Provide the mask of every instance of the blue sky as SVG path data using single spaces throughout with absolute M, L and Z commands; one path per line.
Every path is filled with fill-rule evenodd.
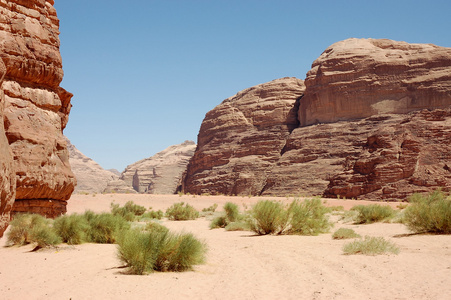
M 363 38 L 386 38 L 413 43 L 430 43 L 451 48 L 451 1 L 402 1 L 396 0 L 360 1 L 228 0 L 173 0 L 136 0 L 132 1 L 102 0 L 54 0 L 60 22 L 61 51 L 65 75 L 61 86 L 74 94 L 69 122 L 64 133 L 78 149 L 107 169 L 115 168 L 121 171 L 128 165 L 144 158 L 149 157 L 171 145 L 181 143 L 186 140 L 196 140 L 200 125 L 206 113 L 227 98 L 246 88 L 282 77 L 291 76 L 303 79 L 311 64 L 330 44 L 352 37 Z

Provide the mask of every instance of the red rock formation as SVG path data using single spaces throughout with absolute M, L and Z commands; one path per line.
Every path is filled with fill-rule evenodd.
M 406 116 L 391 116 L 376 122 L 371 131 L 365 134 L 366 140 L 360 153 L 353 157 L 348 157 L 344 170 L 331 178 L 330 183 L 325 192 L 325 196 L 344 196 L 348 198 L 362 196 L 366 199 L 375 200 L 386 199 L 390 200 L 397 199 L 404 199 L 413 192 L 429 192 L 438 188 L 451 191 L 451 108 L 444 110 L 423 111 L 411 113 Z
M 15 187 L 16 179 L 13 164 L 12 153 L 5 135 L 4 127 L 3 114 L 5 100 L 3 91 L 0 88 L 0 237 L 2 237 L 4 231 L 8 225 L 10 217 L 10 213 L 15 199 Z M 3 81 L 4 76 L 6 73 L 6 67 L 0 59 L 0 85 Z
M 13 209 L 18 212 L 27 211 L 37 212 L 49 216 L 54 216 L 65 212 L 65 206 L 75 186 L 75 179 L 70 169 L 68 152 L 62 132 L 67 122 L 71 105 L 70 100 L 73 95 L 58 87 L 63 77 L 62 62 L 59 50 L 59 22 L 53 5 L 55 1 L 33 0 L 0 1 L 0 56 L 6 66 L 7 72 L 1 88 L 5 95 L 4 121 L 6 134 L 14 156 L 14 165 L 17 177 L 16 201 Z
M 188 166 L 183 184 L 183 191 L 197 194 L 204 193 L 241 195 L 260 194 L 266 184 L 266 178 L 275 164 L 280 158 L 284 148 L 286 139 L 292 130 L 299 125 L 296 117 L 298 100 L 303 95 L 304 89 L 303 81 L 295 78 L 285 78 L 276 80 L 247 89 L 224 101 L 214 109 L 207 113 L 200 130 L 197 149 Z
M 305 79 L 306 91 L 300 106 L 299 117 L 302 126 L 319 123 L 328 123 L 343 120 L 359 119 L 382 113 L 406 113 L 414 110 L 444 108 L 449 107 L 451 100 L 451 48 L 444 48 L 429 44 L 411 44 L 389 40 L 363 39 L 349 39 L 334 44 L 327 48 L 313 64 Z
M 451 189 L 450 109 L 451 105 L 451 49 L 429 45 L 411 44 L 386 40 L 365 40 L 351 39 L 331 45 L 314 63 L 307 75 L 305 92 L 299 86 L 292 88 L 298 80 L 292 79 L 282 87 L 275 81 L 246 90 L 225 101 L 207 114 L 202 124 L 198 138 L 198 148 L 189 165 L 184 181 L 184 191 L 192 193 L 217 193 L 247 195 L 284 195 L 294 194 L 335 196 L 344 196 L 349 198 L 399 200 L 414 192 L 425 192 L 438 188 Z M 290 114 L 276 113 L 280 104 L 285 105 L 283 111 L 297 112 L 297 120 Z M 272 94 L 269 102 L 265 97 Z M 295 101 L 304 94 L 301 100 Z

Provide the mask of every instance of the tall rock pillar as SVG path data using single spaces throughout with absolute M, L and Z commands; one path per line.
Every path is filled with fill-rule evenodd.
M 62 61 L 59 49 L 59 24 L 53 0 L 12 0 L 0 2 L 0 57 L 6 67 L 6 73 L 1 88 L 4 98 L 4 124 L 6 137 L 13 153 L 13 162 L 16 175 L 16 200 L 13 208 L 13 212 L 36 212 L 51 218 L 66 212 L 66 202 L 73 192 L 76 181 L 69 164 L 69 157 L 66 142 L 63 136 L 63 130 L 67 123 L 71 106 L 70 102 L 72 95 L 59 86 L 63 78 Z

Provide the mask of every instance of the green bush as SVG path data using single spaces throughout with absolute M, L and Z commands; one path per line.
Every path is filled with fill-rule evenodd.
M 420 194 L 414 194 L 409 200 L 411 204 L 406 208 L 404 210 L 404 215 L 403 222 L 412 232 L 419 233 L 424 233 L 426 232 L 440 234 L 451 234 L 451 197 L 447 196 L 442 191 L 438 190 L 429 194 L 427 197 Z
M 210 229 L 219 228 L 225 228 L 229 225 L 242 219 L 243 217 L 240 215 L 238 206 L 236 204 L 229 202 L 227 202 L 224 206 L 224 211 L 223 215 L 217 217 L 212 220 L 210 224 Z M 248 228 L 248 225 L 244 227 Z M 228 227 L 231 228 L 233 227 Z
M 384 206 L 377 204 L 371 204 L 369 205 L 360 205 L 354 206 L 351 210 L 359 212 L 354 223 L 359 224 L 368 224 L 388 220 L 393 217 L 396 213 L 394 209 L 389 206 Z
M 327 232 L 331 226 L 326 214 L 330 211 L 321 202 L 319 198 L 309 199 L 303 201 L 295 200 L 286 208 L 279 202 L 266 200 L 260 201 L 252 208 L 248 222 L 250 229 L 260 235 L 267 234 L 291 234 L 312 235 Z
M 357 238 L 361 237 L 360 235 L 356 233 L 353 229 L 344 228 L 340 228 L 333 233 L 332 238 L 335 239 L 346 239 Z
M 184 201 L 179 203 L 174 204 L 166 210 L 166 216 L 167 216 L 169 220 L 193 220 L 199 217 L 199 212 L 193 207 L 187 203 L 185 205 Z
M 61 238 L 63 242 L 70 244 L 80 244 L 88 240 L 87 233 L 90 227 L 88 222 L 84 215 L 73 214 L 69 215 L 64 215 L 59 217 L 55 219 L 54 223 L 54 227 L 56 232 Z
M 320 233 L 324 233 L 329 231 L 331 225 L 326 214 L 330 211 L 324 206 L 319 198 L 315 198 L 313 199 L 307 199 L 303 201 L 295 200 L 292 202 L 288 208 L 289 222 L 290 226 L 287 233 L 291 234 L 310 235 L 317 235 Z
M 145 227 L 144 230 L 147 231 L 168 231 L 170 230 L 166 227 L 156 222 L 148 222 Z
M 111 203 L 111 211 L 113 215 L 117 215 L 121 216 L 128 221 L 134 221 L 136 217 L 136 216 L 140 216 L 144 214 L 146 210 L 146 208 L 142 206 L 134 204 L 134 202 L 132 201 L 127 201 L 123 207 L 119 207 L 121 206 L 119 204 Z
M 36 243 L 38 248 L 43 248 L 49 246 L 53 246 L 57 245 L 61 243 L 61 239 L 50 225 L 46 226 L 34 226 L 31 230 L 30 234 L 32 242 Z
M 174 234 L 169 231 L 161 230 L 152 230 L 147 232 L 143 232 L 135 229 L 135 230 L 124 231 L 120 236 L 118 240 L 118 245 L 119 257 L 129 268 L 131 274 L 143 274 L 155 271 L 183 271 L 191 269 L 193 265 L 199 264 L 204 261 L 206 250 L 206 246 L 191 234 Z
M 140 216 L 139 220 L 141 221 L 143 220 L 150 219 L 154 219 L 161 220 L 163 218 L 164 214 L 162 210 L 157 210 L 159 211 L 150 210 L 152 211 L 149 211 Z
M 228 222 L 226 216 L 220 216 L 215 218 L 214 218 L 209 225 L 210 229 L 221 228 L 225 228 L 228 224 Z
M 273 234 L 281 234 L 287 229 L 288 225 L 288 214 L 284 207 L 282 203 L 268 200 L 259 200 L 252 208 L 250 212 L 250 217 L 248 220 L 248 224 L 251 230 L 255 232 L 260 235 Z
M 216 204 L 214 204 L 211 206 L 207 208 L 202 209 L 202 212 L 213 212 L 211 213 L 215 212 L 218 206 L 218 204 L 214 203 Z
M 244 221 L 238 221 L 236 222 L 232 222 L 226 225 L 225 228 L 226 231 L 250 231 L 251 229 L 248 223 Z
M 399 254 L 399 248 L 394 244 L 386 240 L 382 237 L 373 237 L 365 236 L 364 240 L 356 240 L 343 246 L 343 250 L 344 254 L 354 254 L 373 255 L 377 255 L 381 254 L 390 253 Z
M 116 242 L 116 238 L 119 232 L 126 229 L 130 229 L 130 225 L 123 217 L 109 213 L 103 213 L 92 216 L 87 220 L 89 225 L 89 229 L 87 231 L 87 241 L 94 243 L 111 244 Z
M 239 218 L 239 209 L 237 205 L 231 202 L 227 202 L 224 206 L 224 210 L 226 214 L 226 217 L 229 222 L 234 222 L 238 220 Z
M 34 214 L 16 214 L 10 224 L 11 228 L 7 236 L 7 242 L 11 245 L 23 245 L 32 243 L 36 243 L 38 248 L 59 244 L 61 241 L 51 225 L 51 221 L 40 215 Z

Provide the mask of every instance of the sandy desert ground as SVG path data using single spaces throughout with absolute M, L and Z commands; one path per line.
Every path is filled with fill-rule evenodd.
M 331 232 L 341 227 L 353 228 L 360 235 L 382 236 L 396 243 L 401 251 L 399 255 L 362 256 L 342 254 L 343 240 L 333 240 L 330 233 L 317 236 L 256 236 L 249 232 L 227 232 L 223 229 L 208 229 L 209 220 L 201 218 L 194 221 L 163 221 L 164 225 L 174 230 L 192 232 L 207 243 L 209 248 L 206 264 L 195 267 L 193 271 L 181 273 L 154 273 L 146 276 L 124 275 L 115 245 L 84 244 L 75 246 L 63 245 L 55 249 L 46 249 L 31 253 L 32 247 L 4 247 L 7 238 L 0 239 L 0 299 L 206 299 L 451 299 L 451 235 L 408 235 L 408 230 L 402 224 L 388 224 L 356 225 L 337 223 Z M 74 195 L 69 202 L 68 213 L 83 212 L 88 209 L 98 212 L 109 210 L 111 201 L 122 204 L 129 200 L 141 205 L 164 210 L 175 202 L 186 201 L 198 209 L 206 208 L 216 202 L 221 209 L 225 202 L 230 201 L 248 207 L 260 199 L 269 198 L 187 196 L 169 195 L 99 195 Z M 340 200 L 327 200 L 327 205 L 342 205 L 348 209 L 354 205 L 368 203 L 364 201 Z M 285 198 L 278 198 L 282 201 L 292 201 Z

